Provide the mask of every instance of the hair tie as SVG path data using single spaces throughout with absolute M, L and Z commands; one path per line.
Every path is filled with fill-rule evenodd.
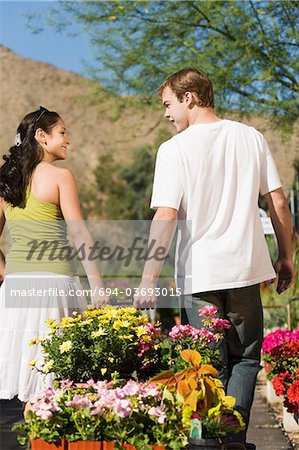
M 21 140 L 21 134 L 19 133 L 17 133 L 15 137 L 15 146 L 17 146 L 17 147 L 21 145 L 22 141 Z

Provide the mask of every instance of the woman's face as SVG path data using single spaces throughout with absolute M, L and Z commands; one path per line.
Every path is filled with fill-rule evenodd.
M 52 129 L 50 133 L 45 133 L 45 143 L 43 147 L 45 153 L 46 159 L 51 159 L 52 161 L 59 160 L 65 160 L 67 157 L 67 148 L 70 144 L 65 124 L 63 120 L 59 119 L 58 121 Z

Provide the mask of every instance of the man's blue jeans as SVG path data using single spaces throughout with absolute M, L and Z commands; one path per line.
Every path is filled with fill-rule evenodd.
M 230 329 L 226 330 L 225 337 L 220 343 L 219 348 L 224 365 L 224 369 L 219 373 L 227 394 L 236 398 L 235 408 L 240 412 L 248 425 L 254 394 L 256 379 L 260 366 L 260 357 L 263 334 L 263 315 L 259 285 L 254 285 L 247 287 L 205 292 L 182 297 L 182 305 L 181 316 L 182 324 L 189 324 L 198 328 L 202 327 L 201 318 L 198 314 L 198 310 L 203 307 L 209 305 L 215 306 L 218 310 L 218 316 L 229 320 L 232 325 Z M 239 434 L 240 441 L 246 441 L 246 433 Z

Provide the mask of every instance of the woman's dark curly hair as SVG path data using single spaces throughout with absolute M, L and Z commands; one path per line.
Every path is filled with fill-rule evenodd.
M 24 202 L 25 198 L 26 189 L 30 181 L 31 176 L 35 168 L 43 160 L 43 151 L 35 137 L 36 130 L 40 128 L 44 131 L 49 134 L 60 118 L 56 112 L 40 107 L 39 110 L 27 114 L 17 128 L 18 142 L 9 149 L 9 154 L 3 156 L 4 162 L 0 169 L 0 196 L 7 202 L 14 206 L 17 206 Z

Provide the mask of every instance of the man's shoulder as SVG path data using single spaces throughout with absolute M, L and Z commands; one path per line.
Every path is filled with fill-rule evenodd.
M 160 144 L 159 148 L 159 152 L 161 153 L 169 151 L 171 149 L 172 149 L 178 145 L 178 140 L 179 134 L 173 136 L 172 137 Z
M 247 133 L 255 135 L 258 137 L 262 137 L 262 133 L 252 126 L 238 121 L 233 120 L 229 120 L 225 119 L 225 125 L 233 130 L 237 131 L 237 130 Z

